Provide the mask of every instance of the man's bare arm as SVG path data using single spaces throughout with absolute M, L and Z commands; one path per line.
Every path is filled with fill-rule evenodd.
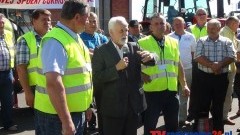
M 32 108 L 34 107 L 34 95 L 29 84 L 28 73 L 27 69 L 27 65 L 25 64 L 19 64 L 21 65 L 17 65 L 17 71 L 20 83 L 25 93 L 25 96 L 26 104 Z
M 66 135 L 71 135 L 75 133 L 75 127 L 71 118 L 71 116 L 68 108 L 67 103 L 66 97 L 65 90 L 62 80 L 62 78 L 60 74 L 55 72 L 47 72 L 46 75 L 47 89 L 51 102 L 53 105 L 62 123 L 63 134 Z

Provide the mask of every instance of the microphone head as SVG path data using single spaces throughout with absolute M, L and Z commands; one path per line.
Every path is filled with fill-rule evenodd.
M 122 49 L 123 53 L 123 57 L 128 57 L 128 55 L 130 52 L 128 46 L 123 46 Z

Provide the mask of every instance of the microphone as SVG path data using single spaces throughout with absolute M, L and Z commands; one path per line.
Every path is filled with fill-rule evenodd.
M 123 58 L 125 57 L 129 57 L 128 56 L 130 52 L 128 46 L 123 46 L 122 48 L 123 54 Z

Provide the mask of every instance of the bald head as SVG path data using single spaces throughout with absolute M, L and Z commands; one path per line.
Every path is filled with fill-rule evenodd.
M 184 34 L 184 30 L 185 22 L 183 18 L 181 17 L 175 17 L 173 20 L 173 27 L 175 31 L 178 35 L 180 35 Z
M 207 25 L 207 29 L 208 37 L 213 40 L 216 41 L 214 40 L 218 39 L 220 30 L 221 28 L 221 23 L 216 19 L 210 19 L 212 20 L 208 21 Z

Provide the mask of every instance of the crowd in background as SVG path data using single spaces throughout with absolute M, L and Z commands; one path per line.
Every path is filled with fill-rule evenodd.
M 160 13 L 156 13 L 150 18 L 149 35 L 142 34 L 141 24 L 136 20 L 127 21 L 124 17 L 119 16 L 110 18 L 108 26 L 109 38 L 99 31 L 99 20 L 96 14 L 91 12 L 87 4 L 78 0 L 65 1 L 62 9 L 60 21 L 53 28 L 51 24 L 51 13 L 45 9 L 37 9 L 33 11 L 31 18 L 32 30 L 17 38 L 13 37 L 12 31 L 7 30 L 7 20 L 4 15 L 0 13 L 0 85 L 1 119 L 4 129 L 12 131 L 18 130 L 13 119 L 13 98 L 14 82 L 19 81 L 25 94 L 26 104 L 34 110 L 35 124 L 35 134 L 40 135 L 60 134 L 69 135 L 75 134 L 80 135 L 85 134 L 86 129 L 95 131 L 97 124 L 99 135 L 135 135 L 140 121 L 144 124 L 144 135 L 151 135 L 151 131 L 155 130 L 159 117 L 163 114 L 166 132 L 177 132 L 179 127 L 193 124 L 193 131 L 202 132 L 219 131 L 224 134 L 224 125 L 236 125 L 227 115 L 231 110 L 233 92 L 237 94 L 239 109 L 236 113 L 240 117 L 240 67 L 239 61 L 240 43 L 238 30 L 239 26 L 239 19 L 233 16 L 227 17 L 225 27 L 216 19 L 212 19 L 207 22 L 207 11 L 201 8 L 197 10 L 195 16 L 197 23 L 186 28 L 185 20 L 181 17 L 176 17 L 172 20 L 172 24 L 167 23 L 165 17 Z M 97 117 L 91 108 L 97 107 Z M 208 119 L 211 112 L 212 122 Z M 17 70 L 14 74 L 13 69 Z M 236 130 L 240 132 L 240 128 Z

